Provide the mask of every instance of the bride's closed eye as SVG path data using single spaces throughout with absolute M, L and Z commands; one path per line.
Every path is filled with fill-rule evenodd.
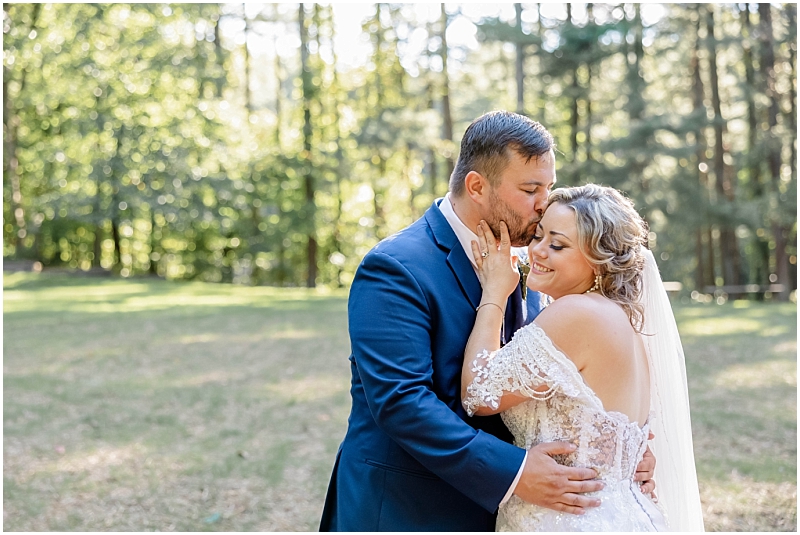
M 553 244 L 552 243 L 549 247 L 555 251 L 559 251 L 565 248 L 565 246 L 560 246 Z M 539 240 L 540 242 L 543 237 L 541 236 L 537 236 L 535 233 L 532 237 L 532 239 L 538 242 Z

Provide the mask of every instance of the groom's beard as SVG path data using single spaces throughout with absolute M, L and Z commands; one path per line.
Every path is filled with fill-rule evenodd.
M 490 203 L 490 213 L 486 219 L 489 226 L 496 238 L 500 240 L 500 222 L 504 221 L 507 225 L 512 246 L 519 247 L 527 247 L 532 240 L 538 224 L 541 218 L 540 214 L 534 212 L 529 219 L 526 219 L 497 196 L 494 191 L 490 189 L 489 197 Z

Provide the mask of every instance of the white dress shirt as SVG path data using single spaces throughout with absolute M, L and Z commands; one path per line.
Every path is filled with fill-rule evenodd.
M 479 242 L 477 234 L 466 226 L 454 211 L 450 198 L 449 192 L 438 206 L 440 210 L 456 235 L 460 243 L 477 274 L 477 265 L 472 250 L 471 241 Z M 500 505 L 502 505 L 508 501 L 514 492 L 521 476 L 527 459 L 527 450 L 525 456 L 516 477 L 509 488 Z M 527 307 L 524 302 L 522 308 L 524 315 L 527 315 Z M 512 248 L 512 254 L 519 254 L 513 249 L 525 249 L 523 248 Z

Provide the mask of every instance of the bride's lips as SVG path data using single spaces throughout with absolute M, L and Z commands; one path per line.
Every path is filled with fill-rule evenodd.
M 534 261 L 532 261 L 530 265 L 531 271 L 532 272 L 534 272 L 538 274 L 546 274 L 555 271 L 542 265 Z

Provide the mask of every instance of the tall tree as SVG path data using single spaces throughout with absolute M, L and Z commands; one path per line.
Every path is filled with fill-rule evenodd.
M 451 147 L 453 139 L 453 123 L 450 100 L 450 86 L 448 70 L 448 58 L 449 52 L 446 35 L 449 21 L 447 11 L 444 3 L 441 3 L 440 35 L 441 43 L 440 51 L 442 64 L 442 137 L 448 147 L 445 159 L 448 180 L 454 169 L 454 159 L 453 150 Z
M 758 7 L 760 20 L 761 58 L 761 70 L 765 85 L 765 93 L 769 103 L 768 112 L 768 124 L 766 152 L 767 165 L 773 190 L 773 196 L 778 197 L 781 186 L 781 148 L 780 141 L 775 132 L 778 121 L 780 95 L 777 90 L 776 85 L 774 38 L 772 16 L 772 9 L 770 4 L 760 3 Z M 788 256 L 786 251 L 788 243 L 787 237 L 788 231 L 781 220 L 773 214 L 772 221 L 772 232 L 775 243 L 774 256 L 775 273 L 778 284 L 783 285 L 783 290 L 779 294 L 779 299 L 786 302 L 789 298 L 790 289 Z
M 714 5 L 708 5 L 706 17 L 708 60 L 714 119 L 713 127 L 714 131 L 714 152 L 713 165 L 718 203 L 724 207 L 723 212 L 725 217 L 720 225 L 720 242 L 722 271 L 725 284 L 732 285 L 739 285 L 739 253 L 736 238 L 731 219 L 733 202 L 735 198 L 735 192 L 732 177 L 732 171 L 726 163 L 726 157 L 730 159 L 730 153 L 726 150 L 725 137 L 727 133 L 727 122 L 722 115 L 717 56 L 717 40 L 715 36 L 715 28 Z
M 747 104 L 747 147 L 745 163 L 748 175 L 748 188 L 751 198 L 757 202 L 764 197 L 764 189 L 761 173 L 762 158 L 760 154 L 761 148 L 758 142 L 759 121 L 755 98 L 757 87 L 755 75 L 755 59 L 753 48 L 755 41 L 755 33 L 751 18 L 750 7 L 748 2 L 740 12 L 743 32 L 742 47 L 742 59 L 745 71 L 745 82 L 744 91 Z M 754 244 L 756 251 L 756 264 L 754 268 L 754 278 L 756 282 L 763 285 L 768 283 L 769 269 L 769 241 L 765 234 L 760 235 L 756 233 Z
M 305 214 L 307 229 L 307 276 L 306 285 L 310 288 L 315 287 L 318 269 L 317 263 L 316 217 L 315 192 L 312 158 L 311 160 L 312 143 L 311 102 L 314 91 L 311 79 L 312 75 L 309 64 L 309 42 L 308 29 L 306 25 L 305 4 L 301 3 L 298 10 L 298 20 L 301 45 L 300 49 L 301 61 L 302 102 L 303 116 L 303 158 L 305 162 L 304 176 L 305 203 Z
M 515 43 L 516 55 L 516 64 L 517 103 L 516 108 L 518 114 L 525 115 L 524 92 L 524 81 L 525 77 L 524 70 L 525 51 L 523 42 L 520 40 Z M 523 32 L 522 25 L 522 13 L 523 11 L 521 3 L 515 3 L 516 27 L 521 36 Z
M 704 103 L 704 88 L 702 79 L 700 58 L 702 41 L 700 33 L 702 17 L 699 6 L 695 13 L 695 34 L 694 45 L 691 51 L 691 58 L 690 63 L 692 75 L 692 98 L 694 114 L 696 125 L 692 133 L 695 146 L 695 162 L 699 186 L 698 190 L 703 197 L 707 197 L 708 185 L 708 164 L 705 157 L 706 151 L 705 133 L 706 113 Z M 695 258 L 696 262 L 695 277 L 695 288 L 701 290 L 710 285 L 714 285 L 714 252 L 711 228 L 701 224 L 696 228 L 695 243 Z

